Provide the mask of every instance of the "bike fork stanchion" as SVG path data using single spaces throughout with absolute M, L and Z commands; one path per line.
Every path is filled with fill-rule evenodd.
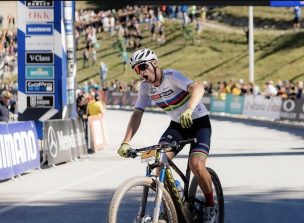
M 158 182 L 156 186 L 157 187 L 156 190 L 156 195 L 154 207 L 153 216 L 153 223 L 158 223 L 159 214 L 160 212 L 160 208 L 162 200 L 163 193 L 164 187 L 164 183 L 162 182 Z
M 145 214 L 146 210 L 147 199 L 148 197 L 149 187 L 144 187 L 143 190 L 142 198 L 141 203 L 137 216 L 137 222 L 141 222 L 141 221 Z

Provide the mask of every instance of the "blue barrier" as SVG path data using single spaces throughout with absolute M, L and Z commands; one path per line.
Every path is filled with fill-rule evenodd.
M 0 180 L 11 178 L 32 169 L 39 168 L 40 166 L 40 158 L 38 142 L 37 133 L 35 125 L 31 120 L 27 122 L 18 122 L 6 124 L 0 124 Z

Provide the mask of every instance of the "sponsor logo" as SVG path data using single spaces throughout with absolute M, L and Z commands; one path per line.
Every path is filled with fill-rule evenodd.
M 76 128 L 76 134 L 73 129 L 71 129 L 69 134 L 64 135 L 64 131 L 60 130 L 55 131 L 51 125 L 48 129 L 47 138 L 48 142 L 48 146 L 51 156 L 55 158 L 59 152 L 69 150 L 76 147 L 77 146 L 81 146 L 85 145 L 85 143 L 83 139 L 83 132 L 80 131 L 79 128 Z M 60 141 L 60 146 L 59 144 Z
M 66 39 L 67 47 L 68 50 L 74 50 L 74 36 L 72 35 L 66 35 Z
M 153 100 L 157 100 L 157 99 L 161 98 L 161 94 L 157 94 L 155 95 L 151 95 L 151 99 Z
M 42 53 L 30 52 L 26 52 L 26 64 L 53 64 L 54 62 L 54 57 L 53 53 Z
M 50 66 L 27 66 L 26 69 L 26 79 L 53 79 L 54 77 L 54 67 Z
M 53 7 L 53 1 L 48 0 L 40 1 L 30 0 L 26 0 L 25 2 L 26 6 L 31 7 Z
M 53 25 L 51 24 L 27 24 L 26 27 L 26 35 L 52 35 L 53 33 Z
M 156 100 L 162 97 L 166 97 L 170 95 L 174 92 L 172 89 L 168 89 L 170 90 L 163 92 L 160 94 L 151 95 L 151 98 L 152 100 Z
M 6 168 L 10 167 L 24 163 L 36 160 L 38 155 L 38 150 L 35 136 L 34 131 L 31 130 L 27 131 L 14 132 L 13 134 L 6 134 L 0 135 L 0 147 L 2 151 L 0 158 L 0 168 Z
M 54 107 L 54 96 L 52 95 L 30 95 L 32 96 L 27 96 L 27 107 L 43 107 L 45 108 L 50 107 Z
M 29 9 L 27 13 L 27 22 L 31 22 L 35 23 L 40 22 L 54 22 L 54 10 L 52 9 Z
M 153 87 L 150 89 L 150 93 L 153 94 L 157 92 L 157 89 Z
M 67 7 L 72 7 L 72 1 L 64 1 L 64 6 Z
M 71 21 L 73 17 L 72 14 L 73 14 L 72 11 L 72 7 L 68 6 L 65 6 L 64 9 L 64 20 L 66 20 Z
M 283 102 L 283 107 L 284 111 L 289 112 L 293 111 L 294 110 L 296 106 L 295 101 L 294 101 L 290 99 L 287 100 Z
M 162 92 L 162 96 L 167 96 L 171 95 L 174 91 L 171 89 L 167 90 L 169 91 Z
M 56 134 L 53 128 L 52 127 L 51 125 L 48 130 L 47 138 L 48 142 L 48 148 L 51 155 L 51 156 L 55 158 L 57 156 L 59 148 L 59 145 L 57 139 Z
M 32 36 L 30 37 L 26 37 L 25 42 L 25 49 L 28 50 L 50 50 L 50 51 L 54 50 L 54 36 Z
M 73 34 L 73 29 L 72 22 L 65 22 L 65 30 L 66 34 Z
M 54 91 L 54 81 L 26 81 L 26 92 L 29 93 L 53 93 Z

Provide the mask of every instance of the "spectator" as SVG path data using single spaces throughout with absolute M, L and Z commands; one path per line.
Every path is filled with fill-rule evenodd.
M 83 52 L 83 68 L 87 67 L 87 63 L 89 67 L 89 47 L 86 47 Z
M 86 114 L 87 106 L 87 101 L 85 97 L 82 93 L 80 93 L 77 98 L 76 101 L 77 111 L 78 117 L 82 119 L 84 123 L 86 122 L 87 118 Z
M 293 27 L 295 31 L 300 30 L 301 22 L 301 8 L 299 6 L 295 6 L 294 9 L 294 16 Z
M 127 71 L 126 70 L 126 66 L 128 62 L 129 58 L 128 60 L 128 54 L 126 50 L 125 49 L 122 53 L 123 67 L 123 72 Z
M 94 45 L 92 48 L 92 64 L 95 65 L 97 58 L 97 53 Z
M 291 99 L 296 99 L 297 93 L 296 87 L 292 84 L 289 90 L 288 94 L 288 98 Z
M 0 27 L 2 30 L 3 22 L 3 17 L 4 16 L 0 15 Z
M 106 81 L 108 69 L 107 65 L 102 61 L 100 63 L 100 82 L 102 83 Z
M 95 94 L 94 99 L 88 104 L 87 111 L 88 116 L 97 115 L 101 114 L 102 115 L 104 114 L 105 108 L 102 102 L 101 102 L 99 94 Z
M 303 98 L 304 94 L 304 90 L 303 92 L 304 86 L 303 81 L 298 81 L 297 86 L 298 92 L 297 90 L 296 98 L 300 99 L 304 99 L 304 96 Z
M 246 39 L 246 43 L 248 46 L 249 42 L 249 31 L 248 27 L 244 27 L 244 31 Z
M 12 97 L 12 94 L 8 91 L 4 90 L 6 91 L 2 91 L 0 101 L 0 122 L 9 122 L 10 105 L 9 101 Z
M 273 86 L 273 81 L 267 81 L 266 84 L 265 91 L 262 93 L 264 94 L 266 98 L 270 98 L 272 96 L 276 96 L 278 93 L 277 89 Z

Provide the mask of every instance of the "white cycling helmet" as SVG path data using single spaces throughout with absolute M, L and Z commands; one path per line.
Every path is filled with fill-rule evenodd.
M 158 59 L 155 53 L 151 50 L 146 48 L 146 49 L 137 50 L 136 53 L 135 51 L 129 61 L 132 68 L 133 69 L 135 65 L 139 64 L 140 63 L 152 60 L 158 60 Z

